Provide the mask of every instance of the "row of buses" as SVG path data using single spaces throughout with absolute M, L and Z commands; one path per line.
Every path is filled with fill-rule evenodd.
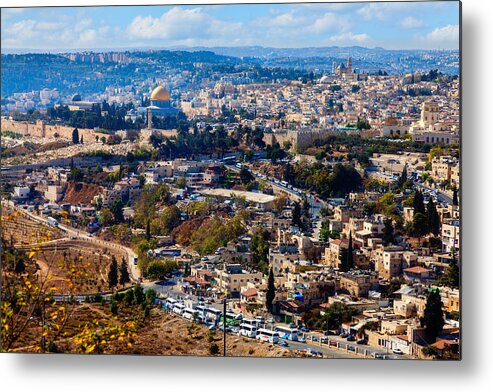
M 285 326 L 275 326 L 273 330 L 265 328 L 265 321 L 258 319 L 243 319 L 241 314 L 237 314 L 228 311 L 226 314 L 226 326 L 232 328 L 238 335 L 274 344 L 278 343 L 280 338 L 287 340 L 298 341 L 298 329 L 292 328 Z M 193 308 L 185 306 L 185 304 L 173 298 L 167 298 L 162 306 L 166 309 L 186 319 L 210 325 L 219 326 L 223 325 L 223 312 L 219 309 L 202 305 L 198 305 Z

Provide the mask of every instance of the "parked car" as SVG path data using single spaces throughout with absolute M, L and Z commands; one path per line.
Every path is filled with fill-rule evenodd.
M 339 336 L 343 338 L 346 338 L 350 335 L 346 332 L 344 332 L 339 335 Z
M 290 323 L 289 326 L 289 328 L 297 328 L 297 325 L 293 323 Z
M 356 351 L 354 346 L 349 346 L 348 344 L 348 347 L 347 347 L 349 351 L 351 351 L 355 352 Z
M 218 328 L 214 325 L 211 325 L 207 328 L 212 331 L 213 331 L 217 329 Z
M 281 339 L 282 340 L 279 340 L 277 344 L 284 347 L 288 347 L 289 345 L 286 341 Z
M 361 344 L 363 345 L 367 344 L 367 343 L 366 339 L 359 339 L 358 341 L 357 339 L 357 344 Z
M 395 348 L 394 350 L 393 348 L 393 353 L 395 354 L 402 355 L 403 353 L 401 349 L 397 348 Z
M 305 326 L 304 326 L 300 328 L 300 331 L 305 332 L 309 332 L 309 328 L 308 328 Z
M 355 335 L 348 335 L 347 337 L 347 341 L 354 341 L 357 339 L 353 336 Z
M 298 336 L 297 342 L 298 341 L 300 343 L 306 343 L 306 339 L 304 337 Z

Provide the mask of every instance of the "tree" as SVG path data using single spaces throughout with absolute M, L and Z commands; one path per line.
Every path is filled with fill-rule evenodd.
M 418 190 L 417 189 L 414 195 L 413 202 L 414 214 L 421 213 L 421 214 L 425 214 L 425 212 L 424 199 L 422 193 Z
M 108 283 L 110 287 L 115 287 L 118 283 L 118 266 L 117 261 L 114 255 L 113 254 L 109 272 L 108 273 Z
M 84 143 L 83 134 L 80 138 L 80 144 L 83 144 Z
M 167 275 L 171 273 L 174 269 L 178 268 L 177 263 L 171 260 L 164 261 L 158 260 L 153 260 L 148 264 L 147 269 L 147 277 L 151 279 L 163 279 Z
M 394 228 L 392 224 L 392 220 L 387 218 L 384 222 L 383 235 L 383 239 L 384 245 L 392 244 L 394 241 Z
M 431 198 L 430 199 L 427 206 L 427 225 L 428 231 L 435 235 L 435 236 L 439 234 L 440 230 L 440 220 L 438 212 L 435 204 Z
M 128 264 L 125 258 L 122 258 L 122 260 L 120 266 L 120 274 L 119 281 L 120 285 L 124 286 L 126 283 L 130 282 L 130 277 L 128 269 Z
M 342 323 L 346 322 L 351 321 L 352 317 L 358 313 L 356 309 L 339 302 L 333 304 L 326 310 L 325 314 L 321 320 L 322 324 L 320 327 L 330 330 L 338 329 Z
M 118 305 L 115 299 L 114 298 L 111 302 L 110 307 L 110 312 L 115 315 L 118 313 Z
M 270 268 L 268 279 L 268 284 L 266 296 L 266 307 L 268 312 L 272 313 L 273 312 L 272 305 L 273 307 L 273 302 L 275 298 L 275 291 L 276 291 L 274 283 L 274 275 L 273 270 L 274 269 Z
M 146 226 L 146 239 L 148 242 L 151 238 L 150 223 L 150 219 L 147 219 Z
M 243 166 L 241 170 L 240 171 L 240 175 L 239 173 L 241 183 L 245 185 L 246 184 L 250 183 L 254 178 L 252 174 L 247 167 Z
M 25 266 L 24 257 L 18 257 L 17 261 L 15 264 L 14 272 L 18 274 L 20 274 L 24 272 L 26 267 Z
M 428 233 L 427 222 L 427 216 L 420 212 L 414 214 L 412 226 L 412 230 L 411 234 L 416 237 L 420 237 Z
M 460 271 L 457 262 L 455 254 L 455 250 L 453 250 L 452 254 L 452 258 L 450 263 L 447 269 L 446 273 L 444 277 L 440 279 L 440 283 L 442 283 L 449 287 L 454 288 L 459 288 L 460 284 Z
M 136 303 L 139 304 L 143 303 L 145 299 L 144 291 L 141 285 L 137 285 L 133 290 L 134 291 L 135 299 Z
M 303 225 L 302 221 L 301 220 L 301 207 L 299 202 L 295 202 L 294 205 L 292 213 L 292 225 L 293 225 L 301 229 L 302 229 Z
M 456 187 L 454 187 L 453 192 L 453 199 L 452 203 L 454 206 L 458 206 L 459 205 L 458 196 L 458 191 Z
M 425 327 L 425 332 L 432 342 L 435 342 L 437 337 L 443 329 L 445 322 L 442 308 L 443 304 L 438 290 L 430 290 L 428 294 L 425 308 L 423 317 L 421 317 L 420 321 L 422 327 Z
M 400 190 L 402 188 L 407 181 L 407 166 L 404 166 L 403 170 L 398 180 L 397 184 Z
M 268 267 L 269 240 L 269 231 L 258 230 L 253 234 L 250 246 L 250 251 L 252 256 L 253 267 L 264 273 L 267 273 Z
M 352 234 L 350 231 L 349 239 L 346 262 L 346 270 L 348 271 L 354 268 L 354 252 L 352 238 Z
M 72 140 L 73 144 L 79 144 L 79 133 L 77 128 L 75 128 L 72 132 Z

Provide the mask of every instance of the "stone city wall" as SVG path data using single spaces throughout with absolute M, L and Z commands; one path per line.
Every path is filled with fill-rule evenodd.
M 28 135 L 43 138 L 51 138 L 56 136 L 57 134 L 59 138 L 71 140 L 74 127 L 72 127 L 61 125 L 50 125 L 39 120 L 34 123 L 25 122 L 2 119 L 1 122 L 1 131 L 10 131 L 24 135 Z M 95 131 L 92 129 L 88 129 L 78 128 L 79 138 L 83 136 L 84 141 L 89 142 L 95 141 L 96 135 L 100 138 L 103 136 L 109 136 Z

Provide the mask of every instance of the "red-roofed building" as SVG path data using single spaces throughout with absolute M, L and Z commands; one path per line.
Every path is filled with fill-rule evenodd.
M 416 266 L 412 267 L 403 269 L 403 275 L 405 279 L 414 282 L 418 282 L 429 279 L 431 271 L 429 269 L 419 266 Z

